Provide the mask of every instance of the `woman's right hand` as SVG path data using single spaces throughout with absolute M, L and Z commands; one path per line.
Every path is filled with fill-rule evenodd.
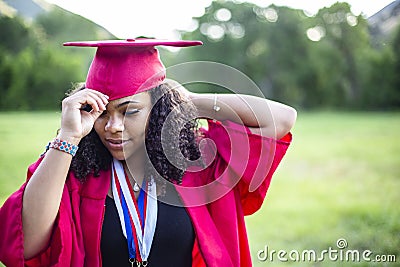
M 77 145 L 83 137 L 87 135 L 91 131 L 96 120 L 106 109 L 106 105 L 108 104 L 108 96 L 91 89 L 83 89 L 69 96 L 62 101 L 62 107 L 61 126 L 58 138 L 73 143 Z M 87 105 L 88 105 L 92 108 L 89 112 L 81 109 Z

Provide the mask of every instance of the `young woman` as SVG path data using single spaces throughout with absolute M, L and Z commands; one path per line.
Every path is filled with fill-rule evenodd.
M 165 69 L 154 46 L 159 45 L 189 46 L 200 44 L 195 41 L 180 41 L 176 42 L 141 39 L 128 40 L 69 43 L 69 45 L 98 47 L 84 86 L 71 93 L 62 103 L 61 126 L 58 135 L 38 161 L 29 167 L 27 182 L 5 202 L 0 211 L 0 260 L 8 266 L 231 266 L 251 266 L 251 261 L 243 215 L 251 214 L 260 209 L 273 174 L 291 142 L 290 130 L 296 119 L 296 110 L 283 104 L 248 95 L 228 94 L 194 94 L 173 81 L 165 79 Z M 199 127 L 195 118 L 208 118 L 206 127 Z

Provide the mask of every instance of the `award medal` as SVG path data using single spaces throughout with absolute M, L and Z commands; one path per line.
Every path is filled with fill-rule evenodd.
M 143 267 L 147 266 L 151 247 L 155 232 L 157 220 L 157 205 L 156 184 L 153 178 L 150 182 L 144 183 L 140 191 L 138 199 L 135 198 L 134 191 L 124 170 L 122 163 L 114 158 L 112 166 L 112 190 L 114 199 L 117 209 L 123 233 L 127 240 L 129 255 L 129 261 L 132 266 Z

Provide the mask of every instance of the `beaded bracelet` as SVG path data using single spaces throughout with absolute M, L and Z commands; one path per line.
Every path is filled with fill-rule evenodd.
M 63 140 L 57 138 L 50 142 L 46 148 L 46 152 L 49 148 L 53 148 L 63 152 L 65 152 L 73 156 L 75 156 L 76 153 L 78 149 L 78 146 Z

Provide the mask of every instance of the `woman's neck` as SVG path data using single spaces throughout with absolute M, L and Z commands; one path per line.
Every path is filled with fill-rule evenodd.
M 135 163 L 130 161 L 129 164 L 125 161 L 122 162 L 125 171 L 127 174 L 130 182 L 133 187 L 136 182 L 140 187 L 142 185 L 144 177 L 144 169 L 142 164 L 133 164 Z

